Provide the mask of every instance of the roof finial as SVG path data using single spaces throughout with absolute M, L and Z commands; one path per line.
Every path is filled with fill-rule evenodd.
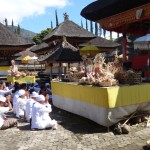
M 64 16 L 64 20 L 69 20 L 69 16 L 66 12 L 62 15 Z

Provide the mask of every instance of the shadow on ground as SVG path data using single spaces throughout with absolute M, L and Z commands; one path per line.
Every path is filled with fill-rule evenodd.
M 51 118 L 57 120 L 60 125 L 64 128 L 74 133 L 79 134 L 84 134 L 99 133 L 103 133 L 107 132 L 107 128 L 100 125 L 90 120 L 80 116 L 60 109 L 53 106 L 52 108 L 53 110 L 51 114 L 50 113 Z M 22 119 L 18 119 L 19 124 L 21 124 L 21 126 L 18 126 L 18 129 L 22 130 L 26 130 L 26 131 L 30 130 L 30 124 L 26 122 Z M 12 112 L 8 112 L 7 115 L 8 118 L 16 118 L 14 114 Z
M 66 129 L 71 131 L 75 133 L 85 134 L 86 132 L 86 134 L 90 133 L 88 134 L 95 133 L 103 133 L 107 132 L 107 128 L 100 125 L 90 120 L 80 116 L 60 109 L 53 106 L 53 110 L 51 114 L 50 113 L 51 118 L 52 118 L 58 121 L 59 123 L 60 121 L 60 125 L 64 127 Z
M 143 146 L 143 150 L 150 150 L 150 146 Z

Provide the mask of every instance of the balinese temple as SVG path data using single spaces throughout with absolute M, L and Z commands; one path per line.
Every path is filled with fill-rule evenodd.
M 67 14 L 65 12 L 64 17 L 64 22 L 63 22 L 56 27 L 53 31 L 44 37 L 43 42 L 46 42 L 39 45 L 34 49 L 31 51 L 39 55 L 40 55 L 39 60 L 41 60 L 42 63 L 45 62 L 47 66 L 51 66 L 49 67 L 51 68 L 47 67 L 50 71 L 55 70 L 61 70 L 59 69 L 64 66 L 63 65 L 65 62 L 69 68 L 71 63 L 79 63 L 81 60 L 81 58 L 79 54 L 79 44 L 85 43 L 86 42 L 96 37 L 95 35 L 89 32 L 83 28 L 72 21 L 70 21 Z M 48 46 L 46 45 L 47 43 L 48 45 Z M 56 65 L 57 63 L 57 67 Z
M 150 28 L 150 1 L 148 0 L 140 0 L 136 1 L 132 0 L 99 0 L 92 3 L 87 6 L 81 11 L 81 15 L 87 19 L 97 22 L 99 22 L 103 28 L 109 31 L 113 31 L 121 33 L 123 33 L 123 37 L 124 37 L 122 46 L 123 54 L 124 61 L 126 61 L 126 34 L 131 33 L 131 34 L 144 35 L 148 33 Z
M 80 53 L 82 54 L 83 53 L 84 55 L 84 49 L 86 53 L 86 49 L 88 53 L 89 50 L 89 53 L 93 56 L 94 56 L 98 53 L 111 53 L 117 50 L 117 48 L 120 44 L 117 43 L 110 40 L 108 40 L 104 38 L 100 37 L 97 37 L 93 39 L 88 41 L 89 42 L 84 43 L 79 45 L 80 49 Z
M 60 44 L 57 46 L 47 54 L 45 55 L 41 55 L 43 56 L 39 57 L 39 61 L 42 63 L 46 63 L 50 65 L 50 75 L 52 79 L 54 74 L 55 73 L 57 69 L 58 70 L 58 74 L 60 78 L 62 73 L 66 74 L 66 71 L 67 67 L 70 68 L 70 64 L 75 63 L 80 63 L 82 60 L 80 55 L 79 50 L 66 41 L 63 41 L 62 44 Z M 58 63 L 58 67 L 57 65 Z
M 35 56 L 36 58 L 37 56 L 38 55 L 30 50 L 32 49 L 37 46 L 35 46 L 35 45 L 31 47 L 26 49 L 25 51 L 22 51 L 14 55 L 16 57 L 18 57 L 14 60 L 18 63 L 16 64 L 21 64 L 22 63 L 22 59 L 28 56 L 33 57 Z
M 10 62 L 13 57 L 13 55 L 30 47 L 34 44 L 32 43 L 28 40 L 11 31 L 11 30 L 2 24 L 0 22 L 0 55 L 1 65 L 9 65 Z
M 89 32 L 69 19 L 68 15 L 65 12 L 64 17 L 64 22 L 63 22 L 56 27 L 53 31 L 53 32 L 50 33 L 44 37 L 43 41 L 47 43 L 50 46 L 54 44 L 55 45 L 59 43 L 62 43 L 63 41 L 63 37 L 65 37 L 67 41 L 68 42 L 73 45 L 73 46 L 78 47 L 79 44 L 84 43 L 87 41 L 88 41 L 96 37 L 95 35 Z
M 0 76 L 6 76 L 8 72 L 8 71 L 10 68 L 10 62 L 11 60 L 17 58 L 14 55 L 19 52 L 22 51 L 23 51 L 28 48 L 32 46 L 34 44 L 30 42 L 32 41 L 30 41 L 20 36 L 12 31 L 7 27 L 0 23 Z
M 43 55 L 47 54 L 50 50 L 50 48 L 48 44 L 44 42 L 40 43 L 39 45 L 37 45 L 31 49 L 32 52 L 37 54 L 38 55 Z

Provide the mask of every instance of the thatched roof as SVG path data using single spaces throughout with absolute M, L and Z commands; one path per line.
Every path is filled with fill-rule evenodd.
M 47 49 L 49 47 L 47 43 L 43 42 L 41 43 L 38 45 L 37 45 L 31 49 L 32 52 L 41 51 Z
M 57 62 L 77 62 L 82 61 L 81 58 L 80 54 L 78 49 L 65 40 L 59 45 L 55 46 L 56 47 L 50 50 L 52 51 L 48 51 L 50 52 L 46 54 L 41 56 L 40 58 L 39 56 L 39 61 L 44 62 L 42 61 L 52 62 L 50 63 Z
M 24 57 L 28 56 L 33 57 L 33 56 L 37 56 L 38 55 L 32 52 L 31 51 L 32 47 L 30 48 L 29 48 L 24 51 L 18 53 L 13 56 L 17 56 L 19 57 L 14 60 L 19 61 L 21 61 Z M 33 47 L 35 47 L 34 45 Z
M 116 14 L 126 11 L 139 6 L 146 4 L 150 2 L 149 0 L 139 0 L 135 2 L 134 0 L 98 0 L 94 2 L 93 2 L 85 7 L 81 12 L 81 15 L 87 19 L 94 21 L 97 21 L 104 18 L 109 17 Z
M 68 40 L 70 39 L 68 38 L 79 39 L 91 39 L 95 37 L 95 35 L 88 31 L 83 28 L 72 21 L 68 20 L 64 20 L 64 22 L 63 22 L 53 30 L 54 31 L 50 33 L 44 37 L 43 41 L 47 42 L 48 41 L 52 40 L 53 41 L 54 39 L 60 37 L 58 38 L 62 37 L 61 38 L 65 36 L 67 39 Z
M 28 40 L 18 35 L 13 32 L 7 27 L 0 23 L 0 49 L 3 48 L 11 47 L 13 49 L 14 46 L 16 50 L 18 48 L 19 50 L 19 47 L 26 47 L 26 48 L 31 46 L 34 44 L 32 43 Z
M 39 57 L 39 61 L 43 61 L 54 62 L 77 62 L 82 61 L 81 57 L 79 53 L 79 50 L 75 51 L 70 48 L 63 48 L 63 46 L 57 46 L 54 50 L 49 52 L 48 54 L 43 56 L 40 58 Z
M 83 46 L 93 45 L 100 48 L 115 48 L 121 44 L 119 44 L 117 43 L 103 38 L 99 37 L 98 37 L 96 38 L 95 38 L 85 43 L 79 45 L 79 47 L 85 47 Z

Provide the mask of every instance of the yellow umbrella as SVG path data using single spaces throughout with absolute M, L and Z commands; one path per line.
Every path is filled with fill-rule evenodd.
M 22 63 L 28 63 L 29 59 L 30 61 L 30 56 L 26 56 L 22 59 Z
M 98 47 L 97 47 L 93 45 L 89 45 L 87 46 L 86 46 L 80 49 L 80 55 L 87 55 L 94 56 L 101 51 L 100 50 Z

